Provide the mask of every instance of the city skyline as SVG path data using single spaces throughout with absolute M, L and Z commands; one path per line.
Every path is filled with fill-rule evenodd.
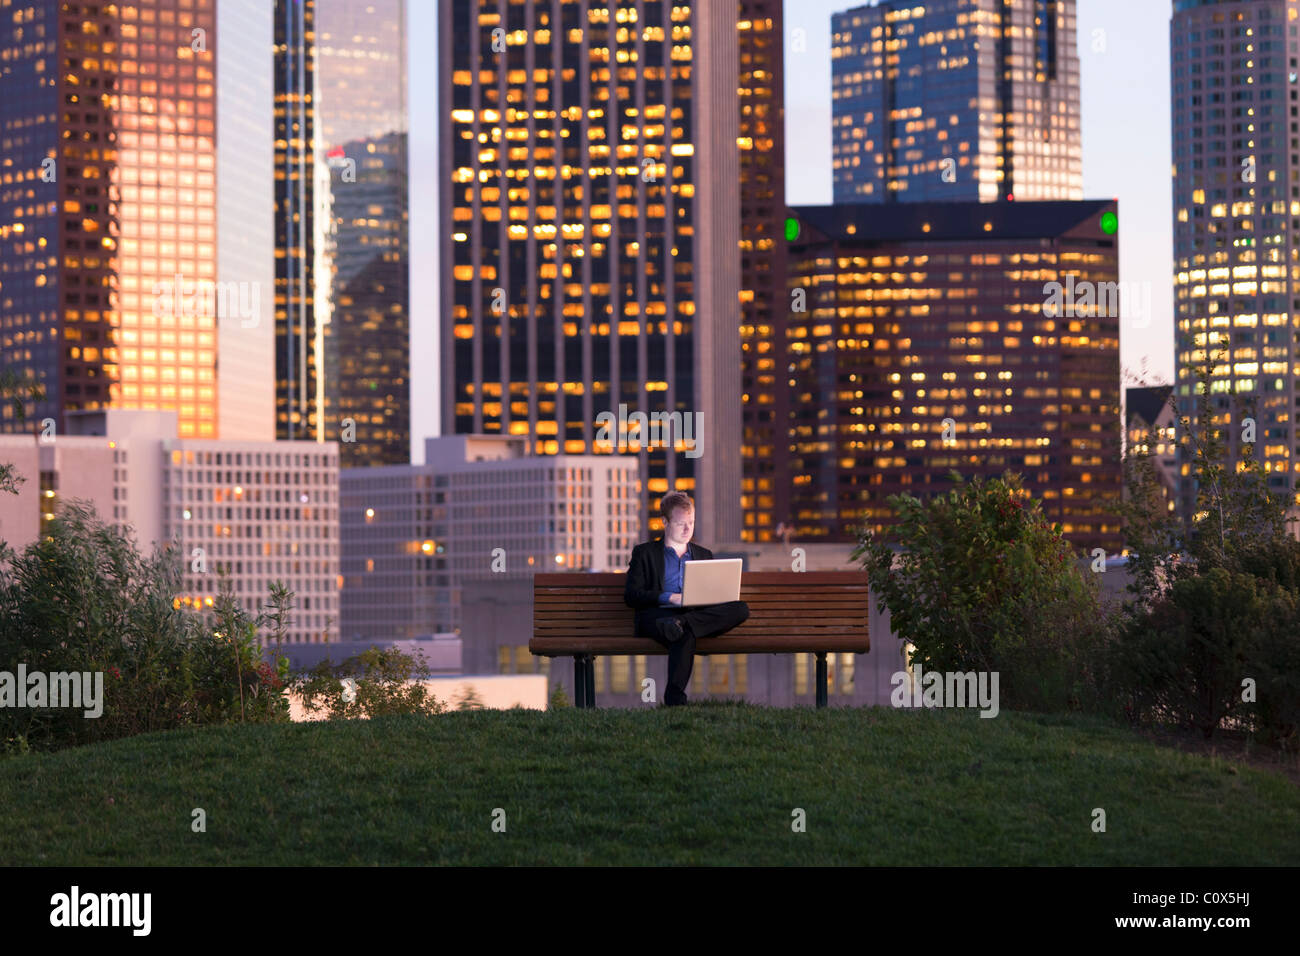
M 1121 330 L 1121 369 L 1145 377 L 1148 384 L 1174 381 L 1172 203 L 1168 175 L 1171 163 L 1169 29 L 1172 6 L 1168 0 L 1135 4 L 1126 0 L 1079 0 L 1077 29 L 1080 71 L 1084 198 L 1119 200 L 1120 279 L 1148 284 L 1152 320 L 1143 324 L 1125 323 Z M 824 205 L 832 202 L 830 17 L 859 5 L 843 0 L 803 0 L 785 3 L 785 156 L 787 204 Z M 437 148 L 436 58 L 426 52 L 438 49 L 434 5 L 415 4 L 409 10 L 411 150 L 412 183 L 426 182 L 411 194 L 412 315 L 419 317 L 438 301 L 437 271 L 418 267 L 421 262 L 436 262 L 438 249 L 436 188 Z M 440 434 L 436 373 L 439 352 L 435 325 L 417 320 L 412 325 L 412 460 L 419 463 L 423 438 Z M 791 39 L 797 29 L 805 31 L 802 52 L 792 52 Z

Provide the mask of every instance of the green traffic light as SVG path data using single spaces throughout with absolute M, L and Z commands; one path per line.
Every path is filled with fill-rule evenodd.
M 800 231 L 800 227 L 797 219 L 788 216 L 785 221 L 785 236 L 788 241 L 793 241 L 798 238 Z
M 1103 232 L 1108 235 L 1114 235 L 1117 231 L 1118 225 L 1118 221 L 1116 213 L 1109 211 L 1102 214 L 1100 221 L 1100 226 Z

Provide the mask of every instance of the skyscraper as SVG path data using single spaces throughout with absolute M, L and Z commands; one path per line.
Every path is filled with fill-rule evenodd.
M 1274 491 L 1294 491 L 1299 461 L 1295 420 L 1300 408 L 1296 380 L 1300 301 L 1291 285 L 1300 277 L 1297 253 L 1300 239 L 1300 122 L 1297 118 L 1296 18 L 1300 5 L 1293 0 L 1230 2 L 1175 0 L 1171 27 L 1176 398 L 1179 414 L 1195 420 L 1197 369 L 1212 359 L 1211 407 L 1233 459 L 1241 455 L 1247 417 L 1254 418 L 1254 457 L 1262 461 Z M 1191 515 L 1196 493 L 1188 462 L 1180 461 L 1181 514 Z
M 345 468 L 408 463 L 410 454 L 409 255 L 407 200 L 407 134 L 396 132 L 352 142 L 330 150 L 332 230 L 330 236 L 330 319 L 324 328 L 325 404 L 328 434 L 338 437 Z
M 699 538 L 728 541 L 740 540 L 741 422 L 739 120 L 736 4 L 626 0 L 601 6 L 554 0 L 527 4 L 441 0 L 439 36 L 442 212 L 443 432 L 527 435 L 531 454 L 617 452 L 639 443 L 650 507 L 671 487 L 695 493 Z M 636 412 L 700 424 L 693 451 L 680 434 L 627 434 L 624 423 Z
M 792 208 L 801 230 L 789 253 L 791 287 L 806 294 L 806 310 L 791 315 L 792 451 L 788 466 L 795 531 L 800 541 L 854 541 L 856 524 L 885 532 L 895 521 L 888 497 L 902 492 L 922 499 L 951 489 L 950 469 L 967 477 L 1015 472 L 1077 547 L 1119 550 L 1120 455 L 1118 242 L 1109 226 L 1117 205 L 1112 201 L 1029 203 L 930 203 L 901 205 L 885 217 L 863 204 Z
M 743 478 L 742 483 L 743 541 L 770 541 L 788 512 L 787 484 L 779 468 L 780 451 L 788 439 L 788 388 L 781 355 L 786 333 L 789 302 L 785 286 L 785 177 L 783 17 L 781 0 L 740 0 L 738 31 L 740 79 L 741 326 L 743 358 Z
M 410 456 L 409 244 L 405 27 L 405 0 L 316 0 L 316 115 L 324 164 L 329 171 L 326 252 L 330 267 L 321 278 L 323 306 L 325 434 L 339 441 L 343 467 L 404 464 Z
M 322 334 L 316 301 L 316 278 L 324 251 L 319 229 L 323 228 L 318 204 L 324 183 L 324 166 L 316 162 L 315 42 L 314 27 L 316 0 L 276 0 L 274 13 L 275 151 L 275 323 L 276 437 L 280 439 L 322 439 L 323 381 L 321 375 Z
M 19 425 L 9 407 L 0 411 L 0 428 L 27 431 L 48 419 L 61 431 L 65 412 L 103 408 L 176 410 L 181 437 L 260 438 L 259 421 L 269 413 L 256 386 L 263 327 L 260 301 L 267 278 L 270 189 L 257 180 L 268 155 L 235 134 L 258 129 L 258 113 L 270 107 L 270 66 L 240 62 L 249 42 L 269 41 L 269 22 L 253 0 L 159 0 L 80 7 L 48 0 L 2 1 L 0 7 L 0 350 L 4 366 L 37 378 L 46 393 Z M 239 22 L 241 43 L 220 41 Z M 218 141 L 219 128 L 230 133 L 229 145 Z M 234 357 L 218 372 L 218 355 Z M 219 191 L 218 171 L 230 175 Z
M 1082 180 L 1075 0 L 927 0 L 885 0 L 852 9 L 832 17 L 832 99 L 833 194 L 835 203 L 1082 199 Z

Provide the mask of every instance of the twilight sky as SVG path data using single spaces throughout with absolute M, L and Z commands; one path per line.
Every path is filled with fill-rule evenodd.
M 1149 283 L 1151 314 L 1147 323 L 1121 322 L 1121 365 L 1136 376 L 1146 371 L 1149 384 L 1173 381 L 1171 170 L 1168 31 L 1172 0 L 1077 0 L 1085 199 L 1118 198 L 1122 281 Z M 437 4 L 422 0 L 408 0 L 411 184 L 412 462 L 423 463 L 423 439 L 439 433 L 437 317 L 438 313 Z M 793 205 L 831 203 L 829 17 L 857 5 L 849 0 L 785 0 L 786 35 L 798 27 L 806 31 L 807 51 L 785 55 L 787 201 Z

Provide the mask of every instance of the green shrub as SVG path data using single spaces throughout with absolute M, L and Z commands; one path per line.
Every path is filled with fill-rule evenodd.
M 880 536 L 862 531 L 852 559 L 860 561 L 883 608 L 889 611 L 893 631 L 914 646 L 913 660 L 934 671 L 998 671 L 1003 707 L 1046 710 L 1095 707 L 1100 700 L 1100 649 L 1108 638 L 1105 617 L 1099 613 L 1096 583 L 1079 571 L 1072 548 L 1024 489 L 1019 475 L 967 483 L 953 471 L 956 489 L 923 502 L 905 494 L 888 498 L 900 518 L 893 531 L 902 550 L 898 555 Z
M 473 685 L 466 685 L 456 699 L 456 709 L 460 711 L 471 710 L 481 710 L 485 709 L 481 697 Z
M 225 581 L 214 613 L 203 615 L 178 606 L 175 599 L 182 586 L 180 559 L 168 549 L 155 548 L 148 558 L 138 552 L 129 534 L 99 519 L 92 508 L 78 502 L 66 502 L 43 536 L 18 555 L 8 548 L 0 558 L 0 671 L 65 672 L 101 674 L 103 683 L 102 717 L 88 718 L 77 708 L 0 708 L 0 740 L 23 739 L 34 750 L 48 750 L 191 724 L 289 719 L 281 674 L 262 660 L 255 624 L 236 604 Z
M 304 707 L 311 712 L 323 711 L 327 719 L 349 719 L 397 714 L 440 714 L 447 710 L 446 704 L 433 696 L 419 680 L 428 670 L 423 658 L 412 657 L 395 648 L 371 648 L 336 665 L 327 659 L 293 678 L 291 685 L 301 696 Z
M 1269 475 L 1250 441 L 1240 443 L 1240 461 L 1230 461 L 1226 433 L 1253 417 L 1252 397 L 1228 393 L 1229 415 L 1218 415 L 1210 402 L 1211 366 L 1226 365 L 1227 357 L 1218 350 L 1197 369 L 1195 418 L 1181 417 L 1178 430 L 1181 454 L 1196 485 L 1193 513 L 1174 517 L 1158 509 L 1150 464 L 1139 459 L 1131 464 L 1124 537 L 1132 555 L 1134 601 L 1127 607 L 1122 639 L 1114 643 L 1111 670 L 1117 677 L 1117 698 L 1124 702 L 1131 719 L 1198 728 L 1208 738 L 1223 720 L 1234 719 L 1283 746 L 1295 737 L 1300 698 L 1297 637 L 1300 633 L 1300 543 L 1288 535 L 1285 524 L 1294 499 L 1268 487 Z M 1242 679 L 1255 678 L 1257 702 L 1242 702 Z
M 1135 720 L 1199 729 L 1207 739 L 1224 719 L 1246 717 L 1248 710 L 1242 699 L 1242 680 L 1260 667 L 1259 655 L 1270 647 L 1275 634 L 1296 634 L 1299 624 L 1295 594 L 1249 574 L 1214 568 L 1204 573 L 1179 577 L 1148 611 L 1131 622 L 1116 647 L 1117 672 L 1126 676 L 1127 696 Z
M 562 683 L 557 682 L 554 687 L 550 695 L 549 702 L 550 709 L 556 709 L 569 707 L 573 706 L 570 698 Z
M 1256 702 L 1245 707 L 1252 717 L 1252 728 L 1262 733 L 1265 742 L 1283 749 L 1295 750 L 1300 730 L 1300 616 L 1292 618 L 1290 630 L 1283 626 L 1286 621 L 1277 621 L 1275 626 L 1266 629 L 1248 653 L 1245 675 L 1256 680 Z

